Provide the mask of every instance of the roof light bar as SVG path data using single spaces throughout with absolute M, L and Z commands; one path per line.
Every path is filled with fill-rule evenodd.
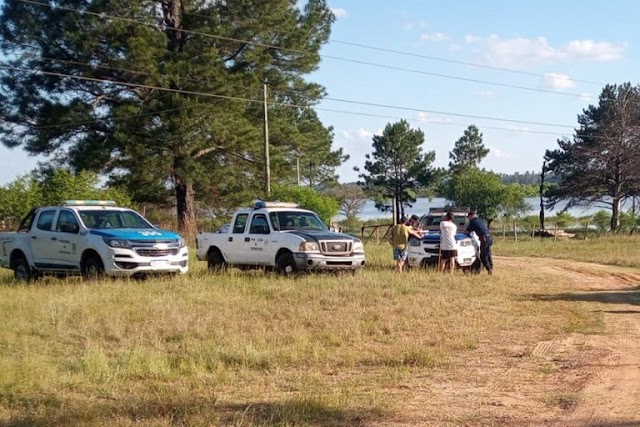
M 116 202 L 108 200 L 67 200 L 62 204 L 65 206 L 116 206 Z
M 270 201 L 268 202 L 262 201 L 257 199 L 254 203 L 254 207 L 255 209 L 266 208 L 278 208 L 276 207 L 285 208 L 298 208 L 299 204 L 291 202 Z

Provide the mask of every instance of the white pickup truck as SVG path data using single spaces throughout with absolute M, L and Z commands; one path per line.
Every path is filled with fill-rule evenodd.
M 430 265 L 437 265 L 439 261 L 440 251 L 440 222 L 448 211 L 452 212 L 454 217 L 453 222 L 458 226 L 458 231 L 455 236 L 457 249 L 456 266 L 472 272 L 479 272 L 480 268 L 479 253 L 479 242 L 473 233 L 471 237 L 464 233 L 468 223 L 467 218 L 468 208 L 431 208 L 429 213 L 420 218 L 418 227 L 425 232 L 423 239 L 411 238 L 409 242 L 408 259 L 408 263 L 410 267 L 424 267 Z
M 279 202 L 265 202 L 259 201 L 251 208 L 240 209 L 234 213 L 231 223 L 226 232 L 217 232 L 201 233 L 196 236 L 197 258 L 202 261 L 207 261 L 210 270 L 220 270 L 229 265 L 241 267 L 263 267 L 269 269 L 275 268 L 278 274 L 289 276 L 301 271 L 332 270 L 345 270 L 354 272 L 365 265 L 365 256 L 363 244 L 360 239 L 349 235 L 330 231 L 315 212 L 298 208 L 296 204 Z
M 129 276 L 153 273 L 186 273 L 188 269 L 188 250 L 184 241 L 178 234 L 156 228 L 139 214 L 131 209 L 116 207 L 113 201 L 74 200 L 67 201 L 61 206 L 40 207 L 32 209 L 21 222 L 17 232 L 0 232 L 0 266 L 14 270 L 14 277 L 19 280 L 28 281 L 42 274 L 65 275 L 81 275 L 86 278 L 95 278 L 103 275 L 116 276 Z

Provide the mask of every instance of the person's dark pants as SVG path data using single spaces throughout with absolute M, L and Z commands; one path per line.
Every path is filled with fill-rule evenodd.
M 492 236 L 483 236 L 480 240 L 480 259 L 483 265 L 487 270 L 488 272 L 492 272 L 493 268 L 493 265 L 491 252 L 491 248 L 493 241 Z

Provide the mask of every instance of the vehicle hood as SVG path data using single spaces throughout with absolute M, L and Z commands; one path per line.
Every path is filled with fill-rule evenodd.
M 358 240 L 352 236 L 345 234 L 336 232 L 332 232 L 327 230 L 295 230 L 293 231 L 287 231 L 287 233 L 296 235 L 302 238 L 307 241 L 335 240 Z
M 180 239 L 180 235 L 174 232 L 158 229 L 150 229 L 146 228 L 142 229 L 126 229 L 110 228 L 112 229 L 90 230 L 89 233 L 91 234 L 100 236 L 104 238 L 120 239 L 125 240 L 148 240 L 152 241 L 159 240 L 173 240 Z
M 422 241 L 425 242 L 434 243 L 439 243 L 440 241 L 440 233 L 431 233 L 431 232 L 425 235 L 424 234 Z M 470 237 L 464 233 L 456 233 L 455 236 L 455 240 L 458 241 L 466 239 L 469 239 Z

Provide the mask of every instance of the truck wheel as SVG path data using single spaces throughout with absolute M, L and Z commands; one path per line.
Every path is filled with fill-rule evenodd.
M 217 272 L 224 271 L 227 265 L 222 255 L 218 249 L 214 249 L 209 251 L 207 261 L 208 269 L 212 271 Z
M 13 267 L 14 271 L 14 276 L 15 280 L 23 282 L 29 282 L 33 277 L 32 271 L 28 263 L 24 257 L 20 256 L 15 262 Z
M 104 274 L 104 266 L 102 262 L 98 257 L 94 256 L 89 256 L 84 262 L 82 266 L 82 275 L 85 280 L 96 280 L 101 278 Z
M 284 253 L 277 258 L 276 263 L 276 271 L 279 275 L 284 276 L 288 276 L 288 277 L 296 275 L 298 271 L 298 269 L 292 254 L 290 253 Z

